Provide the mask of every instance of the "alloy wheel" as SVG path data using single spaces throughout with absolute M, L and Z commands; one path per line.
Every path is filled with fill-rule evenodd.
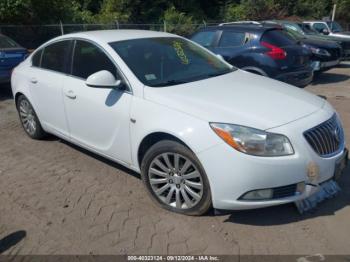
M 20 101 L 19 108 L 19 112 L 21 121 L 26 132 L 31 135 L 34 135 L 36 131 L 37 125 L 35 117 L 35 114 L 33 109 L 29 102 L 26 100 L 24 99 Z
M 202 199 L 203 193 L 203 180 L 201 174 L 191 160 L 180 154 L 168 152 L 161 154 L 154 158 L 150 165 L 148 172 L 149 180 L 150 185 L 156 197 L 164 203 L 172 207 L 180 209 L 188 209 L 194 207 Z

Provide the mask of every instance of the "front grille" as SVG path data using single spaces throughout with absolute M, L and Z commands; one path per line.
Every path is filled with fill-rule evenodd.
M 322 157 L 329 157 L 336 154 L 343 148 L 344 144 L 344 131 L 338 118 L 335 113 L 330 119 L 323 123 L 305 132 L 304 131 L 304 136 L 310 145 L 317 154 Z
M 296 194 L 297 184 L 293 184 L 291 185 L 275 188 L 273 190 L 273 199 L 277 199 L 282 198 L 294 196 Z

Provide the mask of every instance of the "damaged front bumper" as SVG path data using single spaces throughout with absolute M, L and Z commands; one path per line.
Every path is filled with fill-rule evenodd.
M 334 177 L 330 180 L 319 184 L 314 184 L 312 183 L 306 184 L 304 193 L 306 196 L 306 198 L 296 201 L 295 204 L 300 214 L 302 214 L 313 209 L 317 207 L 318 204 L 328 199 L 335 197 L 341 190 L 341 189 L 337 182 L 342 174 L 346 168 L 348 164 L 348 151 L 346 148 L 341 158 L 337 161 L 335 169 Z

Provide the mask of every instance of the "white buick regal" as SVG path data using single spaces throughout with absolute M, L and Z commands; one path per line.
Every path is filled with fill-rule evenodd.
M 42 139 L 49 133 L 71 142 L 139 172 L 152 199 L 161 206 L 169 210 L 189 215 L 202 215 L 211 207 L 228 210 L 257 208 L 294 202 L 298 203 L 311 197 L 321 190 L 332 191 L 336 185 L 329 183 L 338 177 L 346 163 L 347 155 L 343 130 L 338 115 L 326 100 L 289 85 L 234 68 L 207 50 L 188 40 L 168 33 L 131 30 L 115 30 L 78 33 L 58 37 L 42 45 L 26 60 L 15 69 L 12 76 L 12 88 L 21 122 L 26 133 L 33 139 Z

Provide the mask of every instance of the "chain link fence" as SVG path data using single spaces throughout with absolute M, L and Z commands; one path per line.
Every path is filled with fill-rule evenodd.
M 116 22 L 112 24 L 61 24 L 39 25 L 0 25 L 0 33 L 6 35 L 14 40 L 27 49 L 34 49 L 49 40 L 60 35 L 77 32 L 99 30 L 122 29 L 133 29 L 146 30 L 163 31 L 180 34 L 180 35 L 187 36 L 196 31 L 198 28 L 216 24 L 218 23 L 212 23 L 208 24 L 204 23 L 198 24 L 175 24 L 177 25 L 163 23 L 161 24 L 128 24 Z

